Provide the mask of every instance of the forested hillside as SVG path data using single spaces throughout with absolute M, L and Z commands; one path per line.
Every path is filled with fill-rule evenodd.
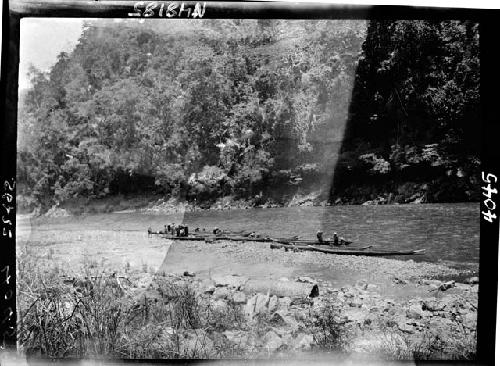
M 479 28 L 473 23 L 451 21 L 440 23 L 421 21 L 379 22 L 346 21 L 227 20 L 126 22 L 102 21 L 87 22 L 74 52 L 61 54 L 49 73 L 31 69 L 32 88 L 20 97 L 18 132 L 18 202 L 21 207 L 45 209 L 78 197 L 99 198 L 121 194 L 160 194 L 206 205 L 221 197 L 286 204 L 297 194 L 317 193 L 317 202 L 358 203 L 374 199 L 385 202 L 473 200 L 477 198 L 479 98 Z

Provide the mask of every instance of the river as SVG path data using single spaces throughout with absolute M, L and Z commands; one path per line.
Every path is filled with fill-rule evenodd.
M 365 206 L 343 205 L 324 207 L 295 207 L 239 210 L 186 212 L 185 214 L 155 215 L 134 212 L 101 214 L 73 217 L 43 219 L 36 224 L 37 230 L 44 230 L 44 225 L 50 223 L 51 230 L 60 225 L 62 230 L 73 230 L 70 228 L 127 231 L 146 231 L 149 226 L 156 230 L 162 228 L 164 224 L 181 221 L 189 226 L 191 231 L 196 227 L 203 227 L 211 229 L 216 226 L 226 230 L 247 230 L 277 237 L 284 237 L 298 235 L 304 238 L 314 238 L 317 231 L 322 230 L 326 238 L 335 232 L 353 242 L 353 246 L 373 245 L 374 248 L 403 250 L 408 249 L 426 249 L 425 255 L 410 257 L 417 261 L 437 262 L 460 268 L 477 268 L 479 259 L 479 203 L 446 204 L 392 205 Z M 21 222 L 27 220 L 20 217 Z M 410 259 L 404 257 L 398 259 Z

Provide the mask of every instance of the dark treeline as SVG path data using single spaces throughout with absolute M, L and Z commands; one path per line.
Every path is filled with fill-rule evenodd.
M 347 127 L 339 161 L 336 167 L 331 196 L 357 202 L 361 200 L 378 198 L 386 202 L 407 202 L 415 199 L 421 202 L 479 201 L 480 138 L 479 57 L 479 25 L 469 22 L 387 21 L 370 23 L 357 71 Z
M 49 72 L 30 69 L 32 87 L 21 95 L 18 128 L 18 198 L 20 206 L 46 208 L 78 197 L 99 198 L 121 194 L 161 194 L 203 203 L 225 196 L 285 203 L 297 193 L 319 192 L 318 200 L 356 203 L 393 194 L 397 202 L 405 202 L 410 194 L 422 192 L 425 201 L 477 200 L 475 180 L 479 166 L 476 123 L 479 119 L 479 44 L 477 24 L 465 22 L 404 21 L 381 23 L 354 21 L 211 20 L 195 22 L 116 22 L 102 20 L 86 23 L 76 48 L 70 54 L 62 52 Z

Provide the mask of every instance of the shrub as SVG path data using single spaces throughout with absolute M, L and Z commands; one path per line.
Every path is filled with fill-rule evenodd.
M 347 338 L 347 330 L 346 319 L 342 315 L 340 306 L 333 303 L 328 303 L 320 309 L 317 317 L 313 324 L 316 330 L 314 337 L 315 342 L 319 348 L 336 351 L 344 351 L 346 346 Z

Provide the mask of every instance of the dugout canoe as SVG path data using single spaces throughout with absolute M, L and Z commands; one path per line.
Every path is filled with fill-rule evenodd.
M 328 254 L 347 255 L 377 256 L 386 256 L 409 255 L 415 255 L 422 254 L 426 249 L 412 250 L 401 251 L 393 250 L 369 250 L 368 251 L 369 247 L 356 249 L 328 249 L 320 247 L 309 245 L 296 245 L 277 243 L 273 243 L 270 245 L 271 249 L 279 249 L 283 248 L 289 250 L 312 251 L 320 252 Z

